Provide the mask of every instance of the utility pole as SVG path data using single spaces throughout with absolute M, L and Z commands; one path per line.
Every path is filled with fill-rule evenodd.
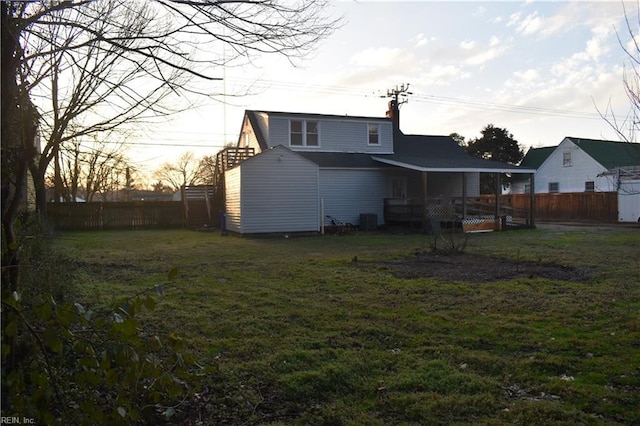
M 386 116 L 391 119 L 394 127 L 394 131 L 397 130 L 399 131 L 399 119 L 400 121 L 399 109 L 400 105 L 405 103 L 408 101 L 407 97 L 413 93 L 409 91 L 409 85 L 407 82 L 406 86 L 404 83 L 399 86 L 397 86 L 393 89 L 387 90 L 386 96 L 380 96 L 383 97 L 392 98 L 388 104 L 388 111 L 386 112 Z
M 407 96 L 413 94 L 413 93 L 409 91 L 410 84 L 408 83 L 405 85 L 404 83 L 399 86 L 397 84 L 394 89 L 388 89 L 386 96 L 381 97 L 393 98 L 395 105 L 399 108 L 400 105 L 408 102 Z M 400 101 L 401 96 L 405 100 Z

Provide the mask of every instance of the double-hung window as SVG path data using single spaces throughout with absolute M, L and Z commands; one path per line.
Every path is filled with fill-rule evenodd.
M 379 124 L 368 123 L 368 144 L 371 145 L 379 145 L 380 143 L 380 137 Z
M 551 193 L 558 193 L 559 191 L 559 183 L 557 182 L 549 182 L 548 187 L 548 192 Z
M 594 192 L 595 190 L 595 182 L 593 181 L 585 181 L 585 192 Z
M 303 120 L 290 120 L 290 146 L 311 146 L 315 147 L 319 146 L 319 126 L 317 121 Z
M 563 167 L 568 167 L 572 166 L 572 162 L 571 153 L 570 151 L 567 151 L 563 152 Z

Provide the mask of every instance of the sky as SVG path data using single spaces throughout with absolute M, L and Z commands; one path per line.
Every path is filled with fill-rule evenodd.
M 140 136 L 128 153 L 141 172 L 151 173 L 162 162 L 175 160 L 181 153 L 191 151 L 198 157 L 215 154 L 227 143 L 236 143 L 245 109 L 361 116 L 384 117 L 387 107 L 387 91 L 403 84 L 410 86 L 410 94 L 400 109 L 400 129 L 407 134 L 446 135 L 456 132 L 468 140 L 481 136 L 480 131 L 489 124 L 507 129 L 523 148 L 558 145 L 565 136 L 599 139 L 619 139 L 600 114 L 610 107 L 620 121 L 628 114 L 630 104 L 623 87 L 623 72 L 630 67 L 624 48 L 630 41 L 622 1 L 572 2 L 548 1 L 446 1 L 377 2 L 360 0 L 335 2 L 326 13 L 344 18 L 344 25 L 319 44 L 311 56 L 293 66 L 286 58 L 274 56 L 258 57 L 250 65 L 222 70 L 223 82 L 212 82 L 218 92 L 228 94 L 209 100 Z M 636 2 L 624 2 L 630 22 L 638 24 Z M 231 96 L 248 89 L 252 94 L 242 97 Z

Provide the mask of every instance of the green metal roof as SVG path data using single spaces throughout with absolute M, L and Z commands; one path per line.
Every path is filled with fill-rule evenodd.
M 539 168 L 542 164 L 551 154 L 558 146 L 549 146 L 551 147 L 530 148 L 522 160 L 520 164 L 521 167 L 526 168 L 535 169 Z
M 620 142 L 567 137 L 570 140 L 584 151 L 595 160 L 607 169 L 613 169 L 618 167 L 631 166 L 636 166 L 640 165 L 640 144 L 636 143 Z

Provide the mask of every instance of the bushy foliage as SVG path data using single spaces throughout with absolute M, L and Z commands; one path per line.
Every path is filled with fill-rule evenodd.
M 138 294 L 118 300 L 109 309 L 97 312 L 73 302 L 70 293 L 52 275 L 61 262 L 41 257 L 37 268 L 23 278 L 40 279 L 41 292 L 34 291 L 37 283 L 31 282 L 24 285 L 25 292 L 3 292 L 2 297 L 2 415 L 33 419 L 38 424 L 61 422 L 65 424 L 128 424 L 170 421 L 177 413 L 181 404 L 189 398 L 200 375 L 206 372 L 184 348 L 181 338 L 175 333 L 164 336 L 145 334 L 140 317 L 143 312 L 154 310 L 157 298 L 163 294 L 163 285 L 157 285 Z M 27 252 L 35 256 L 32 261 L 42 254 L 41 248 L 31 245 Z M 167 277 L 170 281 L 177 272 L 173 269 Z

